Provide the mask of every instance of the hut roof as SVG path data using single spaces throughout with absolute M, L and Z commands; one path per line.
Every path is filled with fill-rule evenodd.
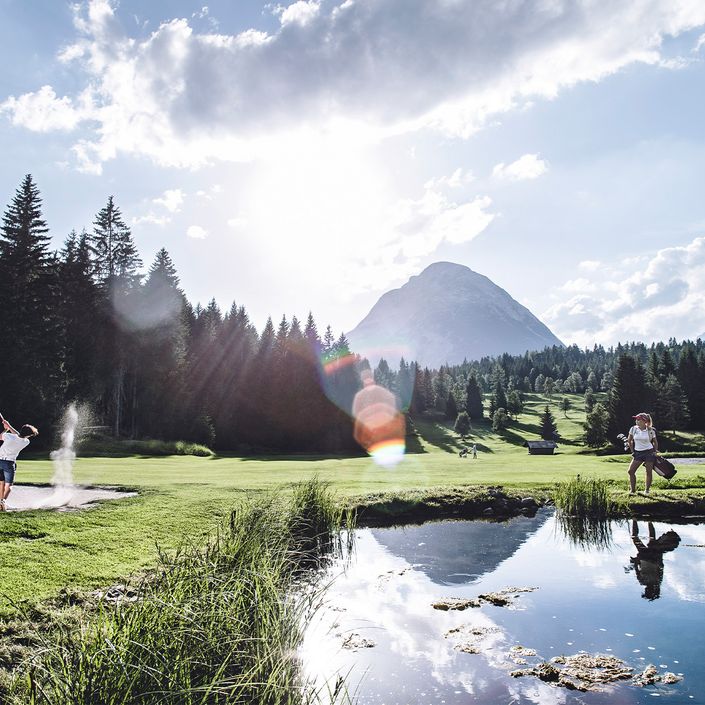
M 528 440 L 524 442 L 523 447 L 527 447 L 531 449 L 542 448 L 546 448 L 546 449 L 559 447 L 555 441 L 549 440 L 536 440 L 530 441 Z

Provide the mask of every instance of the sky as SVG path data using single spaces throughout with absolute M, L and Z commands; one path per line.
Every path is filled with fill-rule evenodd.
M 141 0 L 0 0 L 0 200 L 4 209 L 27 172 L 38 183 L 54 247 L 59 248 L 71 230 L 91 229 L 95 215 L 113 194 L 147 267 L 162 246 L 171 254 L 189 300 L 244 305 L 255 325 L 313 313 L 320 328 L 350 331 L 385 291 L 398 287 L 434 261 L 455 261 L 489 277 L 545 322 L 563 342 L 581 345 L 693 338 L 705 333 L 705 11 L 703 0 L 301 0 L 295 2 Z

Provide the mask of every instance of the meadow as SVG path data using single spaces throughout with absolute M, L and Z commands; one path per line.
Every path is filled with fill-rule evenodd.
M 488 424 L 476 424 L 464 444 L 478 444 L 478 460 L 458 458 L 462 442 L 446 421 L 430 418 L 418 420 L 404 461 L 393 469 L 379 467 L 369 457 L 267 456 L 246 458 L 216 455 L 211 457 L 176 456 L 78 457 L 75 466 L 75 481 L 88 485 L 111 485 L 138 490 L 135 498 L 105 502 L 99 508 L 75 512 L 38 511 L 6 514 L 0 518 L 0 612 L 9 613 L 24 601 L 37 601 L 54 596 L 62 590 L 89 590 L 105 586 L 157 564 L 158 548 L 167 550 L 186 545 L 197 546 L 212 534 L 240 500 L 272 490 L 287 493 L 296 483 L 315 477 L 329 484 L 342 504 L 359 503 L 371 496 L 396 497 L 412 492 L 430 495 L 448 490 L 471 491 L 472 487 L 501 486 L 527 494 L 551 491 L 555 484 L 578 475 L 607 479 L 614 494 L 627 498 L 627 455 L 598 455 L 586 449 L 580 440 L 584 418 L 581 395 L 571 396 L 572 408 L 565 417 L 554 399 L 552 408 L 560 434 L 559 448 L 554 456 L 529 456 L 523 441 L 538 438 L 538 415 L 548 400 L 538 395 L 528 395 L 524 413 L 502 434 L 493 433 Z M 679 465 L 677 480 L 668 485 L 659 479 L 654 485 L 654 497 L 705 493 L 705 464 Z M 20 459 L 17 480 L 22 483 L 47 483 L 52 475 L 51 461 L 45 458 Z M 699 433 L 673 435 L 665 434 L 666 445 L 683 450 L 705 449 L 705 438 Z

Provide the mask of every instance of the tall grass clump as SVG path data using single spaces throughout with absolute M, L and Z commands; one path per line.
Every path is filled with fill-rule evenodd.
M 554 501 L 559 513 L 568 516 L 601 517 L 607 517 L 610 513 L 612 505 L 609 495 L 609 487 L 606 480 L 597 478 L 584 479 L 579 476 L 558 484 L 554 492 Z
M 334 550 L 341 548 L 340 530 L 343 526 L 351 524 L 350 515 L 339 506 L 330 490 L 330 484 L 314 479 L 296 484 L 293 489 L 287 520 L 290 539 L 290 548 L 295 554 L 294 559 L 302 565 L 310 565 L 312 561 L 317 562 Z M 330 530 L 334 526 L 339 530 Z
M 557 510 L 557 526 L 570 543 L 581 548 L 591 548 L 608 549 L 612 543 L 612 531 L 608 518 L 614 505 L 609 496 L 609 486 L 606 480 L 593 478 L 583 479 L 579 475 L 569 481 L 558 484 L 554 492 L 554 500 Z
M 327 488 L 315 482 L 297 486 L 289 502 L 275 496 L 246 503 L 232 512 L 226 525 L 203 547 L 185 547 L 173 555 L 159 554 L 159 569 L 141 585 L 135 603 L 101 604 L 97 615 L 89 616 L 82 628 L 59 631 L 56 641 L 37 654 L 26 670 L 25 689 L 18 683 L 16 702 L 37 705 L 295 705 L 312 702 L 314 695 L 302 680 L 296 655 L 310 611 L 310 602 L 297 595 L 297 579 L 306 563 L 333 550 L 343 517 Z

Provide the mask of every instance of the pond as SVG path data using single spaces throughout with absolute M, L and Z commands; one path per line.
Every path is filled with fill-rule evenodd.
M 479 521 L 431 523 L 403 528 L 357 530 L 352 554 L 325 571 L 330 584 L 323 605 L 307 632 L 301 655 L 306 673 L 325 694 L 335 689 L 336 680 L 342 675 L 352 700 L 363 705 L 535 703 L 647 703 L 658 697 L 671 703 L 705 703 L 705 525 L 618 521 L 604 525 L 589 542 L 564 529 L 550 510 L 541 510 L 534 518 L 519 517 L 502 524 Z M 570 673 L 609 674 L 589 661 L 588 655 L 602 655 L 620 677 L 613 682 L 594 685 Z M 639 685 L 637 678 L 646 671 L 654 683 Z M 444 606 L 468 608 L 437 610 L 442 600 L 452 600 Z M 588 693 L 569 688 L 590 686 Z

